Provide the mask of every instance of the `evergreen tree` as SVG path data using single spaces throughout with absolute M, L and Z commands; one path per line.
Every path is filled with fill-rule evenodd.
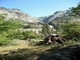
M 49 23 L 44 23 L 46 24 L 43 24 L 42 30 L 42 34 L 47 35 L 49 35 L 51 32 L 51 30 L 48 24 Z
M 72 7 L 71 10 L 71 15 L 76 16 L 80 16 L 80 2 L 77 7 Z

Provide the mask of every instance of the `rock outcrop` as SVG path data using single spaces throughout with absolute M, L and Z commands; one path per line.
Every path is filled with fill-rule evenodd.
M 14 8 L 10 9 L 8 8 L 0 7 L 0 14 L 5 16 L 7 18 L 5 20 L 9 19 L 20 20 L 26 22 L 31 22 L 32 23 L 37 22 L 40 21 L 35 18 L 30 16 L 26 13 L 18 9 Z
M 66 16 L 71 12 L 67 11 L 56 11 L 55 13 L 51 15 L 46 17 L 47 16 L 43 17 L 41 17 L 38 19 L 44 22 L 50 22 L 55 19 L 61 17 Z

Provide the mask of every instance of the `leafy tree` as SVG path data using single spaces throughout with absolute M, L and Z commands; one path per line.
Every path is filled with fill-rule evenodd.
M 75 15 L 79 15 L 80 17 L 80 2 L 77 7 L 73 7 L 72 9 L 72 13 Z
M 11 36 L 9 33 L 11 32 L 12 35 L 13 32 L 14 31 L 21 27 L 22 23 L 18 21 L 10 19 L 11 20 L 3 20 L 6 18 L 2 15 L 0 15 L 0 45 L 4 45 L 11 41 L 10 38 Z M 8 37 L 9 35 L 10 37 Z
M 21 25 L 21 23 L 17 21 L 11 20 L 7 20 L 9 21 L 5 21 L 0 24 L 0 32 L 2 32 L 6 31 L 7 32 L 11 30 L 15 30 L 19 28 Z
M 80 15 L 80 2 L 77 7 L 73 7 L 71 8 L 71 12 L 70 16 L 72 16 L 76 18 L 76 21 L 78 17 L 79 19 Z
M 80 22 L 69 22 L 71 23 L 67 23 L 63 25 L 63 33 L 67 35 L 68 37 L 72 39 L 75 38 L 80 39 Z

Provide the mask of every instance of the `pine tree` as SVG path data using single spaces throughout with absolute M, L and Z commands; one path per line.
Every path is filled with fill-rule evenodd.
M 43 24 L 42 30 L 42 34 L 47 35 L 49 35 L 51 32 L 51 30 L 48 24 L 49 23 L 44 23 L 46 24 Z

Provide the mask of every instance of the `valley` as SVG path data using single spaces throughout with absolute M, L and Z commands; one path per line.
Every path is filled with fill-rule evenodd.
M 0 7 L 0 60 L 80 60 L 80 30 L 80 4 L 79 4 L 75 7 L 70 8 L 72 9 L 68 9 L 64 11 L 57 11 L 51 15 L 47 16 L 37 17 L 33 17 L 29 15 L 21 10 L 16 8 L 12 8 Z

